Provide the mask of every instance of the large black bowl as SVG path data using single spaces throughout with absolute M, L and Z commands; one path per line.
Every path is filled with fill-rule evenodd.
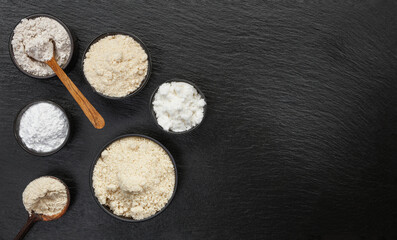
M 106 144 L 96 156 L 91 166 L 89 178 L 91 192 L 95 202 L 96 202 L 101 209 L 111 216 L 122 221 L 131 222 L 140 222 L 148 220 L 153 218 L 157 216 L 165 210 L 169 205 L 174 197 L 177 188 L 178 178 L 176 165 L 175 161 L 173 157 L 166 147 L 156 140 L 150 137 L 144 135 L 138 134 L 126 134 L 115 138 Z M 148 139 L 156 143 L 164 149 L 170 158 L 172 163 L 174 167 L 175 175 L 175 183 L 173 192 L 171 197 L 168 201 L 166 205 L 159 211 L 153 215 L 149 217 L 144 219 L 138 220 L 131 218 L 121 216 L 114 214 L 110 208 L 101 204 L 95 195 L 95 190 L 93 186 L 93 172 L 98 159 L 103 151 L 111 144 L 115 141 L 119 140 L 128 137 L 140 137 Z

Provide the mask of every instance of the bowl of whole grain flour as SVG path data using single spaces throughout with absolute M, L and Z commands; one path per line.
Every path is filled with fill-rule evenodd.
M 111 216 L 123 221 L 132 222 L 141 222 L 152 218 L 158 215 L 168 207 L 175 194 L 177 186 L 177 171 L 175 162 L 169 151 L 158 141 L 150 137 L 138 134 L 129 134 L 120 136 L 105 145 L 95 158 L 91 167 L 90 174 L 90 184 L 93 197 L 98 206 Z
M 35 42 L 41 42 L 51 40 L 54 44 L 54 55 L 57 62 L 61 68 L 65 69 L 71 61 L 74 50 L 74 43 L 72 34 L 66 25 L 60 19 L 48 14 L 33 14 L 35 15 L 30 15 L 22 19 L 15 27 L 10 36 L 9 43 L 9 50 L 11 59 L 17 68 L 23 73 L 34 78 L 45 79 L 50 78 L 55 76 L 55 74 L 49 66 L 45 63 L 36 61 L 29 57 L 24 48 Z

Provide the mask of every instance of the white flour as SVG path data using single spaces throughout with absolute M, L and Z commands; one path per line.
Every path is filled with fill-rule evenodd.
M 25 47 L 25 52 L 26 50 L 27 55 L 37 60 L 37 61 L 44 62 L 48 61 L 52 58 L 53 54 L 53 44 L 51 40 L 40 38 L 34 38 L 33 40 L 29 41 Z
M 165 83 L 160 86 L 154 97 L 153 104 L 153 109 L 156 115 L 158 124 L 164 129 L 168 131 L 181 132 L 189 130 L 201 122 L 204 116 L 204 107 L 207 103 L 205 101 L 196 89 L 190 84 L 183 82 L 173 82 L 169 83 Z
M 36 61 L 30 58 L 26 52 L 26 46 L 32 45 L 32 42 L 48 42 L 51 40 L 54 42 L 55 48 L 54 52 L 57 63 L 62 67 L 66 64 L 70 56 L 71 50 L 71 40 L 65 28 L 56 20 L 46 17 L 39 17 L 32 19 L 22 19 L 21 21 L 14 30 L 14 35 L 11 42 L 15 59 L 18 65 L 28 73 L 38 76 L 47 76 L 53 74 L 52 69 L 44 63 Z
M 20 120 L 19 129 L 19 135 L 26 147 L 37 152 L 49 152 L 58 148 L 66 139 L 69 127 L 68 121 L 63 111 L 54 105 L 46 102 L 40 102 L 29 107 L 23 114 Z

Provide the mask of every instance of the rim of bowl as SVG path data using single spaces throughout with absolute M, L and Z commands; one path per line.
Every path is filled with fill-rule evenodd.
M 178 182 L 178 177 L 176 164 L 174 159 L 172 155 L 169 151 L 165 146 L 155 139 L 145 135 L 139 134 L 125 134 L 115 138 L 108 142 L 102 147 L 100 152 L 96 155 L 90 169 L 89 180 L 90 187 L 92 196 L 99 207 L 105 212 L 109 215 L 119 220 L 127 222 L 141 222 L 149 220 L 159 215 L 169 206 L 173 199 L 176 193 Z M 95 194 L 95 190 L 93 186 L 93 172 L 95 168 L 97 162 L 102 152 L 111 144 L 116 141 L 128 137 L 140 137 L 145 138 L 154 142 L 164 149 L 170 158 L 174 168 L 175 179 L 175 183 L 172 195 L 164 207 L 160 210 L 154 214 L 146 218 L 139 220 L 134 219 L 129 217 L 125 217 L 114 214 L 108 207 L 101 204 L 97 198 Z
M 135 35 L 128 32 L 120 31 L 113 31 L 111 32 L 106 32 L 101 34 L 92 40 L 87 47 L 84 52 L 81 63 L 81 70 L 83 74 L 83 76 L 85 80 L 94 92 L 105 98 L 113 100 L 121 100 L 132 96 L 135 95 L 143 89 L 147 83 L 150 77 L 152 69 L 152 64 L 151 55 L 148 49 L 141 39 L 139 38 Z M 85 74 L 84 69 L 84 63 L 85 57 L 91 46 L 100 40 L 108 36 L 112 36 L 113 35 L 126 35 L 132 38 L 137 42 L 138 42 L 143 49 L 147 55 L 148 67 L 146 75 L 139 87 L 132 92 L 124 96 L 118 97 L 109 96 L 102 93 L 96 90 L 91 84 L 88 80 Z
M 157 126 L 164 131 L 168 133 L 175 134 L 183 134 L 188 133 L 199 127 L 203 122 L 206 115 L 207 107 L 207 102 L 205 96 L 201 90 L 197 87 L 197 85 L 190 81 L 184 79 L 174 78 L 166 81 L 162 83 L 162 84 L 158 86 L 152 94 L 149 102 L 150 106 L 150 111 L 153 118 Z M 155 96 L 160 86 L 164 84 L 165 83 L 169 83 L 171 82 L 184 82 L 189 84 L 193 86 L 201 96 L 203 98 L 206 103 L 203 110 L 203 117 L 200 123 L 185 131 L 179 132 L 169 131 L 160 126 L 157 120 L 156 113 L 154 112 L 153 105 L 154 96 Z
M 71 61 L 74 53 L 74 39 L 72 34 L 70 30 L 66 24 L 58 18 L 50 14 L 42 13 L 39 14 L 35 14 L 29 15 L 21 19 L 14 27 L 10 35 L 9 40 L 9 51 L 10 57 L 12 61 L 19 71 L 30 77 L 38 79 L 48 79 L 53 77 L 57 75 L 55 73 L 45 76 L 37 76 L 30 73 L 24 70 L 17 62 L 13 51 L 12 42 L 13 37 L 15 28 L 19 25 L 22 19 L 33 19 L 39 17 L 47 17 L 57 21 L 58 22 L 63 26 L 68 34 L 71 44 L 71 49 L 69 57 L 65 64 L 61 68 L 65 70 Z
M 15 119 L 14 120 L 13 130 L 15 138 L 18 143 L 21 147 L 23 149 L 27 152 L 33 155 L 42 157 L 47 156 L 54 154 L 60 150 L 65 146 L 69 139 L 71 130 L 70 121 L 66 112 L 60 105 L 52 101 L 48 100 L 37 100 L 31 102 L 23 107 L 17 114 Z M 59 108 L 64 114 L 67 120 L 68 124 L 68 129 L 66 137 L 63 143 L 57 148 L 49 152 L 38 152 L 34 150 L 28 148 L 23 142 L 18 132 L 19 132 L 19 126 L 20 120 L 22 116 L 26 111 L 29 108 L 33 105 L 44 102 L 45 102 L 53 105 Z

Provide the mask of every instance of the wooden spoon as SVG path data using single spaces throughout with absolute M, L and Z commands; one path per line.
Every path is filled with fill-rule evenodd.
M 54 55 L 54 51 L 52 51 L 52 57 L 49 61 L 44 61 L 37 56 L 41 56 L 37 49 L 33 47 L 32 50 L 25 46 L 25 50 L 28 55 L 33 59 L 37 61 L 43 62 L 50 66 L 75 100 L 83 111 L 94 127 L 98 129 L 102 129 L 105 125 L 105 121 L 99 113 L 91 104 L 80 91 L 66 74 L 56 61 Z M 40 43 L 47 47 L 52 47 L 54 50 L 54 44 L 51 40 L 50 43 Z
M 70 195 L 69 190 L 67 186 L 64 182 L 59 179 L 55 177 L 49 176 L 50 177 L 55 179 L 61 182 L 66 188 L 67 198 L 67 202 L 65 206 L 60 213 L 53 215 L 49 216 L 32 212 L 28 218 L 26 223 L 22 228 L 14 239 L 15 240 L 22 240 L 33 225 L 35 223 L 39 221 L 50 221 L 55 220 L 59 218 L 65 214 L 69 206 L 70 202 Z

